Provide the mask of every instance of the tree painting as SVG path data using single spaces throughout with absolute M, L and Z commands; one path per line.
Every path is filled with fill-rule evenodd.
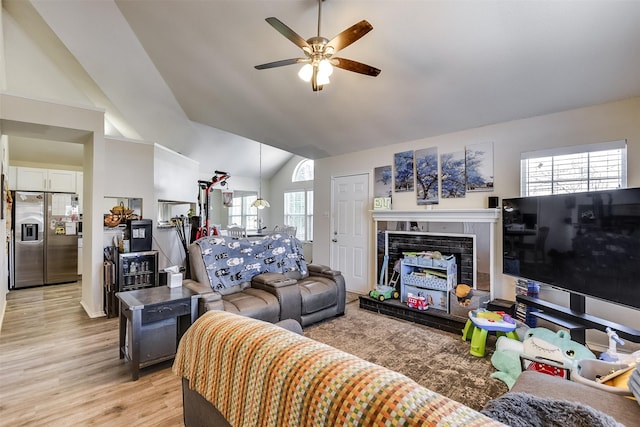
M 407 151 L 394 154 L 395 177 L 394 188 L 396 192 L 409 192 L 414 190 L 414 174 L 413 151 Z
M 442 154 L 441 157 L 441 174 L 442 198 L 461 198 L 465 197 L 466 191 L 465 153 L 463 150 L 458 152 Z
M 374 170 L 374 197 L 391 197 L 392 193 L 392 169 L 391 165 L 386 166 L 376 167 Z
M 437 148 L 431 148 L 419 150 L 415 152 L 416 173 L 417 197 L 417 205 L 435 204 L 439 202 L 438 193 L 438 159 Z
M 494 183 L 493 142 L 485 142 L 476 144 L 466 147 L 465 153 L 466 161 L 466 173 L 467 179 L 466 190 L 469 192 L 478 192 L 493 191 Z

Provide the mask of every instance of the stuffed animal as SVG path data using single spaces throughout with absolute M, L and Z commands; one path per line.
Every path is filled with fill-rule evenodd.
M 455 288 L 455 292 L 459 305 L 464 307 L 468 307 L 471 302 L 471 298 L 473 294 L 472 288 L 468 285 L 464 284 L 458 284 Z
M 563 330 L 555 332 L 545 328 L 531 328 L 526 333 L 522 342 L 508 338 L 504 336 L 499 337 L 496 343 L 496 350 L 491 359 L 493 366 L 499 371 L 492 373 L 491 377 L 501 380 L 511 389 L 522 370 L 520 355 L 525 355 L 531 358 L 537 357 L 550 360 L 570 370 L 581 359 L 596 359 L 595 354 L 582 344 L 571 340 L 569 333 Z

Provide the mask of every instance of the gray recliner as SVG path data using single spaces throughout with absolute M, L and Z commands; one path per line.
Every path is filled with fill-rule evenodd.
M 200 294 L 199 307 L 199 314 L 209 310 L 223 310 L 273 323 L 286 319 L 293 319 L 305 326 L 332 317 L 344 314 L 346 295 L 344 278 L 340 272 L 332 270 L 327 266 L 307 264 L 308 274 L 304 275 L 297 271 L 283 273 L 264 273 L 254 276 L 251 281 L 223 289 L 212 290 L 200 247 L 195 242 L 189 246 L 189 255 L 192 279 L 183 281 L 183 286 L 186 286 Z

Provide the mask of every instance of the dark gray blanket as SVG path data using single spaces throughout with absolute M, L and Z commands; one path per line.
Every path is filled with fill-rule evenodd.
M 588 406 L 574 402 L 538 397 L 530 394 L 513 392 L 489 401 L 481 412 L 493 419 L 513 427 L 625 427 L 610 416 Z

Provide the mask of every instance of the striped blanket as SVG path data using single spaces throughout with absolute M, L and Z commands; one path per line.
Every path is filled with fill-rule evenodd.
M 421 386 L 405 376 L 274 325 L 223 311 L 209 311 L 198 319 L 182 337 L 173 367 L 173 373 L 188 379 L 192 388 L 213 404 L 233 426 L 480 426 L 502 425 L 467 407 Z

